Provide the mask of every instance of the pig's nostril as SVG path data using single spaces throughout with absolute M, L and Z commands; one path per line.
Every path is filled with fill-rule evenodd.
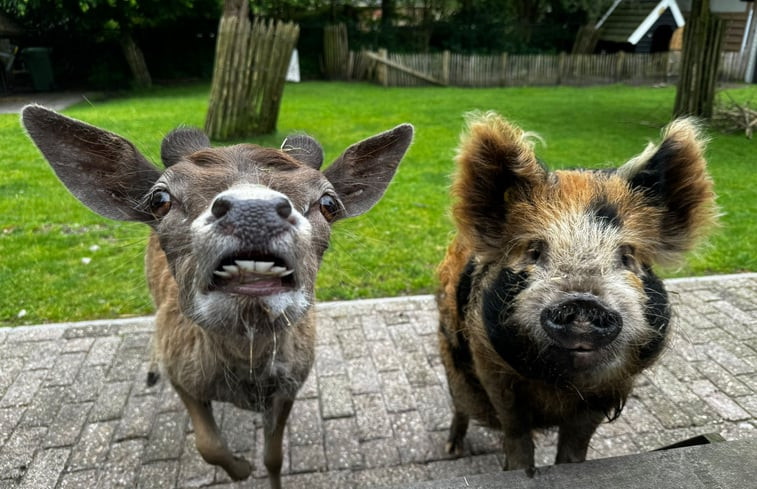
M 291 204 L 289 200 L 283 197 L 275 200 L 274 204 L 277 213 L 282 219 L 286 219 L 290 217 L 292 213 L 292 208 Z
M 622 318 L 619 313 L 605 306 L 598 300 L 592 297 L 581 297 L 579 298 L 572 298 L 549 306 L 542 311 L 540 319 L 543 328 L 548 335 L 560 344 L 568 348 L 572 345 L 592 345 L 596 347 L 602 346 L 613 340 L 618 334 L 622 326 Z
M 231 208 L 232 204 L 227 198 L 223 197 L 218 197 L 213 203 L 211 207 L 211 212 L 213 216 L 219 219 L 227 214 Z

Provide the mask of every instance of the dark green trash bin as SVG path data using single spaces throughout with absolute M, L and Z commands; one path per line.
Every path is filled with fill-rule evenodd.
M 37 91 L 51 91 L 54 87 L 54 78 L 50 54 L 53 49 L 45 47 L 29 47 L 21 50 L 21 56 L 28 71 L 29 71 L 33 87 Z

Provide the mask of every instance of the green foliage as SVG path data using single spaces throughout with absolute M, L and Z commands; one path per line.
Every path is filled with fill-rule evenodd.
M 365 84 L 307 83 L 286 85 L 277 134 L 256 139 L 257 143 L 276 147 L 287 134 L 304 130 L 323 142 L 327 161 L 333 161 L 347 145 L 405 121 L 415 124 L 416 138 L 383 200 L 366 215 L 337 224 L 318 279 L 319 300 L 390 296 L 434 292 L 434 270 L 443 256 L 453 228 L 448 216 L 450 178 L 464 112 L 494 109 L 529 130 L 537 131 L 547 144 L 537 146 L 537 153 L 551 168 L 617 166 L 641 151 L 647 142 L 659 138 L 659 129 L 668 122 L 675 89 L 616 86 L 584 88 L 562 87 L 470 89 L 456 88 L 383 88 Z M 148 314 L 152 309 L 142 273 L 142 255 L 148 232 L 143 225 L 108 221 L 93 214 L 68 194 L 19 127 L 17 115 L 0 115 L 0 137 L 4 141 L 0 179 L 0 287 L 0 324 L 23 324 Z M 713 134 L 707 154 L 723 214 L 722 225 L 702 250 L 692 255 L 680 269 L 664 270 L 666 277 L 756 271 L 757 179 L 753 167 L 756 143 L 740 134 Z M 179 124 L 202 126 L 207 104 L 207 85 L 149 91 L 126 98 L 72 108 L 66 114 L 119 133 L 130 140 L 153 161 L 158 161 L 160 142 L 164 134 Z M 728 91 L 739 102 L 757 96 L 757 85 Z

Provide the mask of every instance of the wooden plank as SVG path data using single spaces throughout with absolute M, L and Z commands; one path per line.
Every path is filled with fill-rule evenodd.
M 369 58 L 373 59 L 387 66 L 408 74 L 412 76 L 437 85 L 445 86 L 446 84 L 435 78 L 407 67 L 401 64 L 389 60 L 373 52 L 367 51 L 366 54 Z

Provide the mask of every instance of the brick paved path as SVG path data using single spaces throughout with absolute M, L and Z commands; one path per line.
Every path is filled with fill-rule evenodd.
M 107 321 L 0 330 L 0 488 L 87 487 L 267 487 L 260 451 L 262 436 L 259 416 L 224 405 L 216 405 L 222 429 L 232 448 L 257 465 L 253 480 L 232 484 L 223 472 L 205 464 L 194 449 L 193 434 L 180 400 L 164 382 L 150 388 L 145 387 L 146 349 L 152 325 L 150 317 L 125 321 Z M 321 304 L 316 365 L 295 406 L 288 427 L 285 448 L 284 483 L 287 488 L 371 487 L 497 471 L 502 467 L 498 436 L 477 426 L 470 429 L 464 458 L 450 460 L 442 451 L 450 416 L 445 378 L 436 349 L 436 314 L 431 296 L 396 299 Z M 702 433 L 718 432 L 728 440 L 757 438 L 757 273 L 725 277 L 667 281 L 677 311 L 676 338 L 663 360 L 640 380 L 619 421 L 601 426 L 590 447 L 590 459 L 645 451 Z M 546 466 L 554 458 L 556 438 L 552 432 L 537 439 L 537 464 Z

